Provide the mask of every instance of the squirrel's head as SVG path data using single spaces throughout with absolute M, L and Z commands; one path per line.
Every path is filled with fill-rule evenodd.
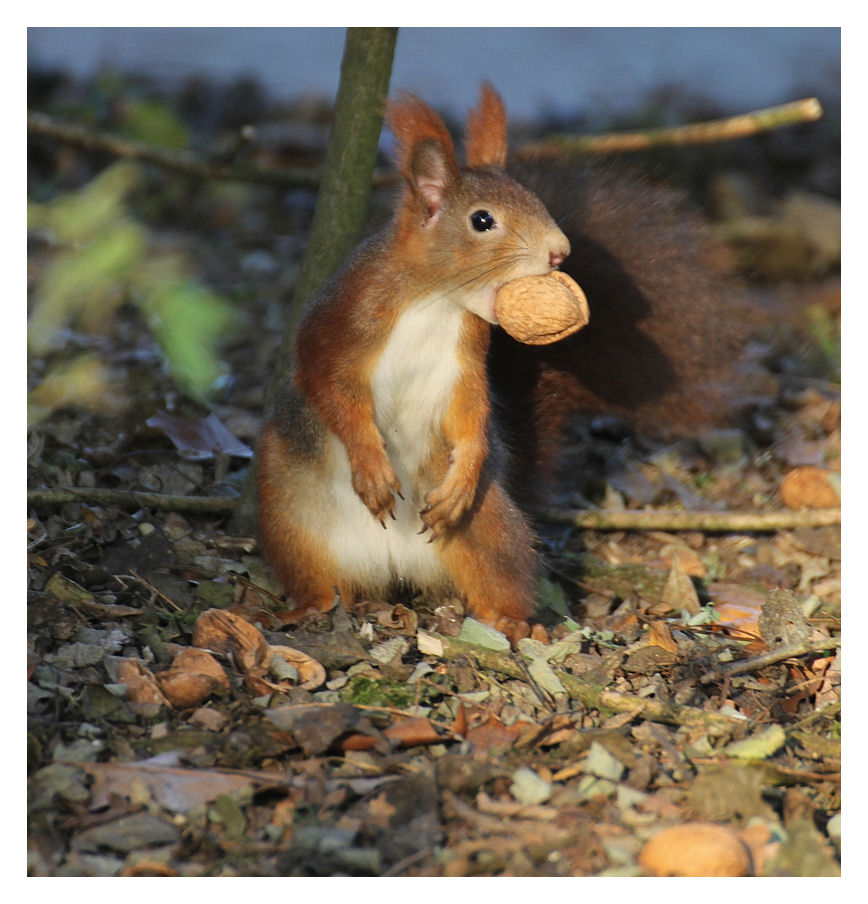
M 569 252 L 569 242 L 537 197 L 506 175 L 507 141 L 506 118 L 502 100 L 490 85 L 484 83 L 478 105 L 468 116 L 466 138 L 466 166 L 458 166 L 450 133 L 435 112 L 414 94 L 402 94 L 387 106 L 386 121 L 397 142 L 396 161 L 407 185 L 396 215 L 397 242 L 400 253 L 407 256 L 410 271 L 420 280 L 421 289 L 452 296 L 457 302 L 487 320 L 495 323 L 493 296 L 503 284 L 519 277 L 542 275 L 559 266 Z

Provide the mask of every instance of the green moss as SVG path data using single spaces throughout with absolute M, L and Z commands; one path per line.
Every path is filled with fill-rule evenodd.
M 596 592 L 610 592 L 627 599 L 632 593 L 645 599 L 654 600 L 661 598 L 668 574 L 658 569 L 653 569 L 640 563 L 610 564 L 588 554 L 582 554 L 577 558 L 583 582 L 592 585 Z
M 394 683 L 384 679 L 372 679 L 360 676 L 351 679 L 341 692 L 342 699 L 347 702 L 360 705 L 392 707 L 402 709 L 412 706 L 416 700 L 416 689 L 401 683 Z

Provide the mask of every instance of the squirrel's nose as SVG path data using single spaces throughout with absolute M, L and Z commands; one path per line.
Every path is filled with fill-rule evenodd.
M 570 244 L 568 239 L 560 230 L 555 227 L 549 234 L 549 259 L 550 267 L 554 269 L 559 267 L 570 253 Z
M 565 247 L 560 247 L 550 251 L 549 257 L 550 265 L 553 269 L 559 267 L 561 263 L 565 260 L 569 253 L 569 244 Z

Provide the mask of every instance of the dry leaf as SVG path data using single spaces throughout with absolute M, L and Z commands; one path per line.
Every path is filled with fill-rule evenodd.
M 841 667 L 841 654 L 839 649 L 833 661 L 826 670 L 823 683 L 816 696 L 815 701 L 815 708 L 819 709 L 828 704 L 837 701 L 840 697 Z
M 377 737 L 361 734 L 352 734 L 341 740 L 338 745 L 339 749 L 344 752 L 369 750 L 377 745 L 379 741 Z
M 222 794 L 230 794 L 252 784 L 251 776 L 198 769 L 186 769 L 163 765 L 152 761 L 138 761 L 125 763 L 100 763 L 82 762 L 77 765 L 92 775 L 95 780 L 91 790 L 91 805 L 94 810 L 109 805 L 112 795 L 128 799 L 131 787 L 137 784 L 144 787 L 152 798 L 161 806 L 174 812 L 185 813 L 197 805 L 214 799 Z M 263 784 L 274 781 L 264 778 Z
M 438 725 L 425 718 L 408 718 L 394 723 L 383 731 L 383 735 L 392 742 L 404 747 L 436 743 L 451 739 L 451 733 L 443 726 Z
M 753 867 L 750 852 L 742 839 L 731 829 L 724 826 L 707 823 L 687 823 L 666 829 L 648 841 L 639 855 L 639 863 L 648 872 L 657 876 L 708 877 L 731 877 L 752 875 Z
M 455 734 L 463 737 L 466 735 L 468 728 L 468 722 L 466 709 L 463 701 L 460 701 L 457 713 L 454 721 L 451 726 L 451 731 Z
M 208 731 L 219 731 L 227 721 L 227 717 L 222 713 L 210 706 L 202 706 L 193 712 L 188 721 L 194 725 Z
M 692 616 L 700 611 L 700 605 L 695 588 L 690 578 L 685 572 L 677 556 L 673 561 L 662 596 L 663 611 L 678 611 L 685 610 Z M 649 613 L 657 613 L 659 608 L 655 605 L 649 608 Z
M 663 547 L 661 551 L 661 557 L 664 564 L 671 567 L 673 561 L 678 560 L 684 572 L 691 577 L 705 578 L 707 571 L 705 565 L 697 552 L 689 547 L 679 544 L 670 544 Z
M 519 735 L 521 728 L 517 722 L 509 726 L 504 725 L 496 715 L 490 713 L 487 721 L 468 730 L 465 736 L 467 741 L 476 749 L 487 749 L 502 746 L 511 745 Z
M 778 646 L 804 643 L 810 638 L 811 628 L 803 612 L 800 598 L 792 592 L 780 588 L 770 591 L 763 605 L 758 624 L 761 636 L 772 648 Z
M 381 732 L 376 728 L 365 713 L 347 702 L 321 705 L 283 705 L 270 708 L 265 711 L 266 718 L 280 731 L 288 734 L 307 756 L 318 756 L 335 746 L 344 749 L 364 749 L 379 744 L 387 751 L 389 746 L 382 741 Z M 354 737 L 350 747 L 344 746 L 344 741 Z
M 754 637 L 760 637 L 758 621 L 766 600 L 766 595 L 737 584 L 717 582 L 708 586 L 708 592 L 712 600 L 718 623 L 738 630 Z
M 649 629 L 648 640 L 650 644 L 658 646 L 667 651 L 673 653 L 677 653 L 678 649 L 677 645 L 673 638 L 669 629 L 665 622 L 659 621 L 655 621 L 650 624 Z
M 177 877 L 179 874 L 177 869 L 165 863 L 156 860 L 144 859 L 124 867 L 120 875 L 123 877 L 149 877 L 160 876 Z
M 253 450 L 240 440 L 212 413 L 204 418 L 177 417 L 160 410 L 146 421 L 148 426 L 165 434 L 172 442 L 184 458 L 195 461 L 208 460 L 222 454 L 246 458 L 253 458 Z

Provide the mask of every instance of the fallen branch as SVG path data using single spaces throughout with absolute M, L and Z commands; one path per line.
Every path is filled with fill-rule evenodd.
M 822 653 L 840 647 L 840 639 L 829 639 L 793 644 L 776 648 L 758 656 L 720 666 L 707 672 L 700 679 L 700 683 L 705 684 L 722 680 L 738 674 L 754 671 L 779 662 L 798 657 Z
M 662 510 L 584 511 L 549 508 L 534 512 L 539 519 L 553 523 L 569 524 L 582 529 L 607 530 L 658 530 L 679 531 L 696 530 L 712 532 L 761 532 L 840 524 L 840 509 L 821 509 L 809 511 L 751 512 L 668 511 Z M 27 493 L 27 504 L 37 506 L 56 505 L 72 502 L 130 508 L 147 507 L 186 513 L 232 514 L 237 501 L 235 497 L 170 495 L 134 490 L 81 487 L 30 489 Z
M 173 495 L 131 490 L 82 487 L 83 488 L 62 488 L 32 489 L 27 492 L 28 505 L 38 506 L 57 505 L 73 502 L 97 505 L 115 506 L 121 508 L 139 508 L 144 507 L 186 513 L 231 514 L 237 501 L 234 497 L 220 496 L 209 497 Z
M 814 121 L 822 117 L 822 108 L 817 98 L 807 98 L 782 105 L 758 110 L 723 119 L 683 125 L 671 128 L 648 129 L 644 131 L 590 135 L 556 135 L 521 147 L 515 154 L 516 159 L 547 157 L 565 157 L 644 150 L 657 147 L 717 142 L 746 137 L 788 125 Z
M 28 112 L 27 124 L 29 133 L 75 145 L 89 151 L 109 154 L 116 157 L 139 160 L 155 164 L 165 169 L 202 179 L 216 179 L 275 184 L 287 188 L 307 187 L 316 189 L 320 182 L 320 169 L 290 168 L 264 168 L 248 165 L 216 162 L 190 151 L 171 149 L 137 141 L 68 121 L 44 113 Z
M 680 704 L 667 703 L 635 695 L 625 694 L 583 681 L 560 669 L 554 668 L 555 673 L 571 698 L 588 708 L 610 713 L 631 713 L 653 722 L 689 726 L 701 726 L 710 733 L 727 733 L 745 726 L 745 719 Z M 489 669 L 512 678 L 525 680 L 524 671 L 510 653 L 496 651 L 448 637 L 420 632 L 420 651 L 447 660 L 470 658 L 482 668 Z
M 727 141 L 794 124 L 815 121 L 823 115 L 817 98 L 808 98 L 783 105 L 750 112 L 721 120 L 636 132 L 551 136 L 541 141 L 524 145 L 512 154 L 516 160 L 543 157 L 568 157 L 642 150 L 654 147 Z M 288 188 L 318 188 L 321 180 L 321 168 L 275 168 L 218 162 L 190 151 L 172 149 L 137 141 L 39 112 L 28 112 L 28 133 L 75 145 L 89 151 L 148 162 L 169 170 L 197 178 L 272 184 Z M 373 185 L 389 184 L 396 181 L 395 173 L 379 173 L 374 176 Z
M 604 511 L 600 510 L 570 510 L 554 508 L 537 509 L 534 514 L 541 520 L 553 523 L 568 524 L 583 529 L 606 530 L 640 530 L 730 532 L 769 532 L 807 527 L 817 527 L 841 524 L 841 513 L 839 508 L 802 511 L 746 512 L 641 510 Z

